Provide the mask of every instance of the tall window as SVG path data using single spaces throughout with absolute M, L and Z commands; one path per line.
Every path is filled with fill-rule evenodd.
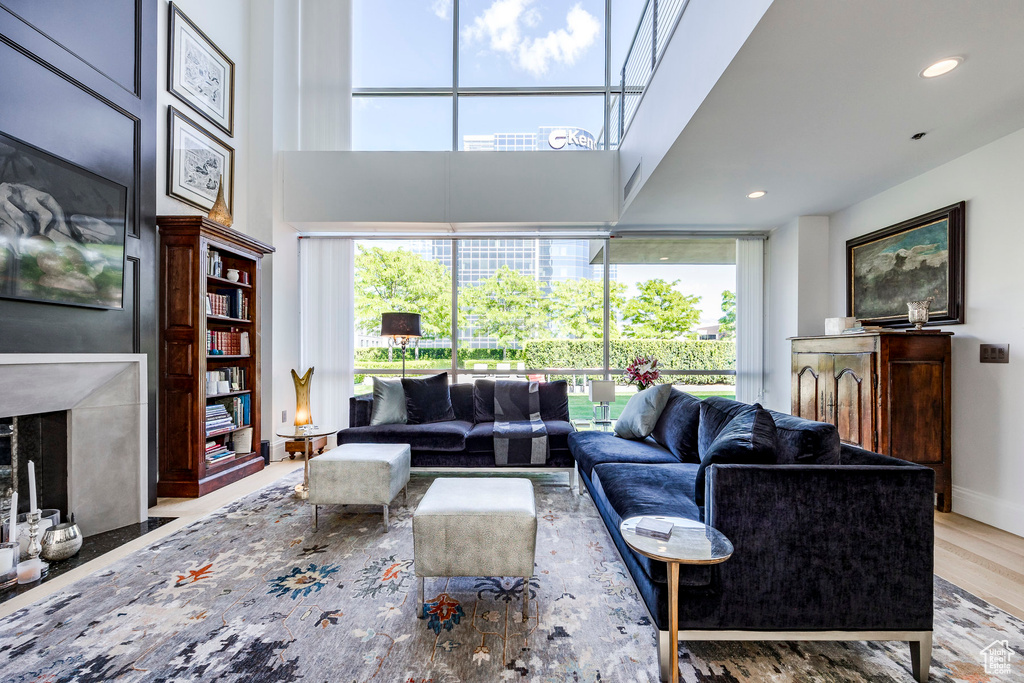
M 449 373 L 452 382 L 471 382 L 478 378 L 567 379 L 573 388 L 572 417 L 587 417 L 592 405 L 585 399 L 588 382 L 606 377 L 617 380 L 619 399 L 611 412 L 615 418 L 635 389 L 622 376 L 626 367 L 638 355 L 658 358 L 664 382 L 676 383 L 695 395 L 735 395 L 735 242 L 731 240 L 593 240 L 550 238 L 542 239 L 476 239 L 368 240 L 356 242 L 355 288 L 357 335 L 355 356 L 356 394 L 370 391 L 372 375 L 398 375 L 401 371 L 401 353 L 379 336 L 381 312 L 420 312 L 424 336 L 407 349 L 406 375 Z M 453 314 L 457 335 L 451 337 Z
M 645 0 L 423 0 L 355 0 L 353 11 L 353 148 L 358 150 L 579 151 L 611 148 L 605 131 L 616 112 L 622 63 L 645 6 Z

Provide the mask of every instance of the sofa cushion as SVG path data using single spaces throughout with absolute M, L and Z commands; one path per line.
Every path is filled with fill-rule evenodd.
M 475 424 L 467 436 L 466 445 L 467 452 L 477 453 L 482 452 L 493 452 L 493 422 Z M 568 435 L 575 431 L 570 422 L 566 421 L 551 421 L 545 420 L 544 423 L 548 433 L 549 451 L 564 450 L 568 448 Z
M 698 428 L 700 420 L 700 408 L 702 401 L 694 396 L 673 388 L 670 394 L 668 401 L 651 434 L 654 440 L 673 454 L 682 462 L 699 463 L 698 445 Z
M 539 383 L 540 405 L 541 419 L 545 421 L 555 421 L 570 422 L 568 406 L 568 385 L 566 380 L 558 380 L 556 381 Z
M 388 379 L 373 377 L 373 400 L 370 426 L 386 424 L 407 424 L 407 414 L 405 394 L 400 378 Z
M 705 482 L 707 468 L 715 464 L 766 464 L 776 462 L 776 430 L 772 416 L 758 404 L 753 404 L 735 417 L 721 430 L 710 446 L 700 451 L 700 464 L 696 474 L 695 489 L 695 501 L 700 507 L 704 505 Z
M 714 396 L 702 400 L 700 407 L 700 415 L 698 429 L 698 453 L 706 451 L 722 429 L 737 415 L 751 408 L 750 404 Z
M 638 392 L 630 397 L 615 425 L 615 433 L 622 438 L 631 439 L 644 439 L 651 434 L 668 400 L 672 390 L 671 385 L 665 384 L 650 387 Z
M 581 431 L 570 434 L 568 438 L 568 445 L 581 471 L 590 476 L 593 467 L 600 463 L 638 463 L 645 464 L 668 463 L 678 463 L 677 458 L 652 440 L 634 441 L 620 438 L 611 433 L 599 431 Z
M 608 510 L 615 529 L 626 519 L 636 516 L 660 515 L 679 517 L 700 521 L 700 511 L 694 502 L 693 497 L 698 464 L 673 462 L 669 464 L 652 464 L 603 463 L 595 466 L 591 478 L 595 492 L 595 504 L 602 505 Z M 663 583 L 667 580 L 666 564 L 633 552 L 643 570 L 652 581 Z M 710 572 L 707 567 L 683 566 L 680 573 L 681 585 L 706 585 L 710 580 Z
M 450 451 L 462 451 L 466 445 L 466 439 L 474 424 L 467 421 L 452 420 L 449 421 L 415 425 L 411 424 L 396 424 L 350 428 L 340 431 L 337 436 L 339 445 L 346 443 L 370 443 L 409 444 L 412 450 Z
M 478 379 L 474 384 L 474 421 L 477 423 L 488 423 L 494 421 L 494 400 L 495 380 L 483 379 Z
M 473 384 L 454 384 L 449 387 L 450 398 L 456 420 L 462 420 L 471 422 L 475 422 L 474 409 L 475 392 Z
M 777 462 L 781 464 L 840 464 L 840 439 L 835 425 L 812 421 L 786 414 L 773 411 L 769 411 L 775 423 L 777 434 Z
M 402 386 L 405 391 L 408 417 L 408 424 L 415 425 L 454 420 L 455 416 L 451 400 L 448 384 L 448 377 L 445 372 L 424 378 L 402 378 Z

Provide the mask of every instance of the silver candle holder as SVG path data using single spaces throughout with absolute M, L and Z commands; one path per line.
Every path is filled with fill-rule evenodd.
M 29 543 L 27 551 L 29 561 L 35 560 L 41 563 L 41 576 L 45 576 L 48 572 L 48 564 L 39 559 L 39 556 L 42 551 L 42 546 L 40 541 L 39 526 L 41 518 L 41 513 L 39 510 L 27 512 L 26 519 L 28 523 Z

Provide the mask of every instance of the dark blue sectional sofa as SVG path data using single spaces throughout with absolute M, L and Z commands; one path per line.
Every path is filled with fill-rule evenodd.
M 732 557 L 721 565 L 680 567 L 679 640 L 902 640 L 911 643 L 911 671 L 918 681 L 928 680 L 933 612 L 933 470 L 840 443 L 835 427 L 770 411 L 776 427 L 776 462 L 769 464 L 719 464 L 708 467 L 703 491 L 696 491 L 701 440 L 713 439 L 732 418 L 752 406 L 721 398 L 698 399 L 675 389 L 650 438 L 632 442 L 601 431 L 578 432 L 568 435 L 568 446 L 577 463 L 580 478 L 593 499 L 659 631 L 658 645 L 662 679 L 668 680 L 669 643 L 666 565 L 629 550 L 618 531 L 625 518 L 642 515 L 669 515 L 703 521 L 726 535 L 736 548 Z

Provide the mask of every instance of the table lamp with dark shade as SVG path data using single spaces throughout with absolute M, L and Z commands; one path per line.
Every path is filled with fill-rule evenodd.
M 402 376 L 405 376 L 405 349 L 411 339 L 421 337 L 420 314 L 400 312 L 381 313 L 381 336 L 388 337 L 390 343 L 398 345 L 402 348 Z

